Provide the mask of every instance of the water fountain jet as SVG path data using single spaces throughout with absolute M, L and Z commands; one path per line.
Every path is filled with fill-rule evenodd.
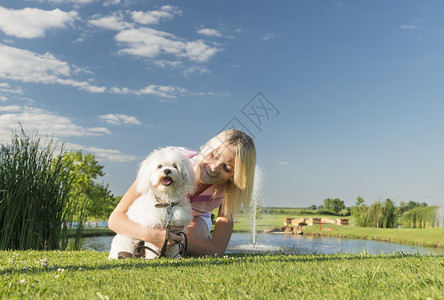
M 261 200 L 262 190 L 263 178 L 263 174 L 262 169 L 258 166 L 256 166 L 255 173 L 255 179 L 253 189 L 251 208 L 250 214 L 250 218 L 252 222 L 252 243 L 254 248 L 257 244 L 256 237 L 256 229 L 257 209 L 259 204 L 260 206 Z
M 444 207 L 440 207 L 437 209 L 436 218 L 438 223 L 438 227 L 444 227 Z

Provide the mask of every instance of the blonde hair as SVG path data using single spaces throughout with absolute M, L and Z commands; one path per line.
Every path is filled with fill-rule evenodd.
M 243 208 L 247 210 L 249 209 L 252 195 L 256 162 L 256 151 L 254 143 L 251 137 L 239 130 L 233 129 L 229 129 L 218 134 L 201 147 L 201 151 L 199 155 L 196 159 L 196 173 L 200 174 L 199 169 L 201 161 L 208 155 L 217 149 L 230 144 L 234 149 L 236 158 L 235 162 L 233 178 L 223 184 L 224 192 L 224 199 L 221 207 L 223 214 L 231 219 Z

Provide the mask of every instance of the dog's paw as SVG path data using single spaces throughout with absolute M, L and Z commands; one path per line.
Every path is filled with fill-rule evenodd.
M 122 251 L 118 253 L 118 259 L 126 259 L 131 258 L 134 256 L 130 253 L 125 251 Z

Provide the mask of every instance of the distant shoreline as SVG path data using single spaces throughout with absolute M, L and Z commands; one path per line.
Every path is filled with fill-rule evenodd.
M 350 226 L 324 225 L 321 232 L 319 232 L 319 226 L 308 226 L 303 229 L 303 234 L 309 236 L 337 237 L 338 238 L 369 240 L 388 242 L 410 245 L 417 246 L 439 248 L 444 248 L 444 228 L 416 229 L 385 229 L 356 227 Z M 81 237 L 110 236 L 114 236 L 115 232 L 107 228 L 85 228 Z M 280 230 L 269 232 L 265 232 L 262 230 L 258 230 L 257 233 L 274 234 L 287 234 Z M 233 230 L 233 233 L 247 233 L 251 230 Z M 75 231 L 70 229 L 69 236 L 71 238 L 75 237 Z

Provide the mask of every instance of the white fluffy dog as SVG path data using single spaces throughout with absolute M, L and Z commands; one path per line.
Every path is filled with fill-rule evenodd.
M 189 160 L 181 154 L 179 150 L 171 147 L 167 147 L 152 152 L 141 164 L 136 181 L 136 191 L 142 195 L 138 197 L 129 208 L 127 214 L 129 219 L 144 226 L 155 228 L 166 228 L 169 216 L 166 206 L 170 206 L 172 210 L 170 226 L 184 226 L 183 232 L 186 232 L 186 228 L 190 223 L 192 219 L 192 210 L 187 194 L 192 193 L 195 187 L 195 175 L 193 169 Z M 109 259 L 117 259 L 119 256 L 119 252 L 133 254 L 138 245 L 143 245 L 152 249 L 158 253 L 162 250 L 147 242 L 144 243 L 139 240 L 117 234 L 112 241 Z M 176 257 L 179 252 L 179 244 L 168 249 L 165 254 L 166 257 Z M 150 251 L 145 251 L 144 258 L 152 259 L 159 256 Z

